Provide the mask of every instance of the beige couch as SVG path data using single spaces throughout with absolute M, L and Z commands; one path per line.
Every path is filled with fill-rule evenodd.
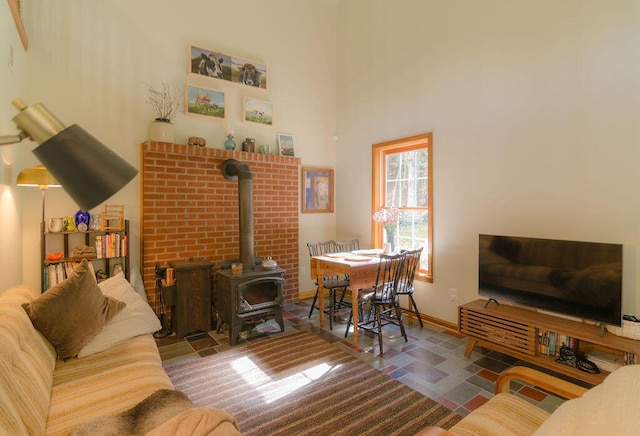
M 526 367 L 513 367 L 501 375 L 496 383 L 496 395 L 483 405 L 472 412 L 448 431 L 438 427 L 430 427 L 421 432 L 418 436 L 471 436 L 534 435 L 547 436 L 574 435 L 578 436 L 597 435 L 624 435 L 637 434 L 640 427 L 640 365 L 629 365 L 616 370 L 607 377 L 603 383 L 589 390 L 571 383 Z M 525 398 L 510 392 L 510 381 L 515 379 L 523 381 L 568 399 L 560 407 L 550 414 L 529 402 Z
M 164 371 L 155 341 L 151 334 L 139 335 L 112 346 L 105 350 L 82 358 L 59 359 L 53 346 L 34 326 L 22 305 L 36 299 L 40 294 L 24 286 L 17 286 L 0 294 L 0 434 L 21 435 L 67 435 L 81 424 L 99 417 L 121 414 L 160 389 L 173 389 L 172 383 Z M 239 434 L 235 427 L 235 420 L 224 412 L 203 408 L 190 408 L 186 412 L 167 421 L 154 431 L 158 434 L 176 434 L 179 429 L 188 434 Z

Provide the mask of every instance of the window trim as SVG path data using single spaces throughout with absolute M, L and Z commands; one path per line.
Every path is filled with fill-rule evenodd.
M 424 249 L 427 251 L 429 270 L 419 270 L 416 275 L 416 279 L 432 283 L 433 281 L 433 219 L 434 215 L 433 202 L 433 140 L 432 133 L 426 133 L 409 137 L 373 144 L 372 149 L 372 208 L 371 215 L 382 208 L 384 204 L 385 185 L 379 182 L 381 174 L 384 169 L 384 158 L 389 152 L 398 150 L 407 151 L 426 147 L 428 158 L 428 202 L 427 207 L 429 216 L 428 220 L 427 243 Z M 372 220 L 372 228 L 371 239 L 374 247 L 382 246 L 383 236 L 382 226 L 376 225 Z

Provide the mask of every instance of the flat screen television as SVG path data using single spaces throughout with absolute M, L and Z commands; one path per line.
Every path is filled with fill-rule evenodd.
M 622 320 L 622 244 L 598 243 L 479 234 L 479 295 L 493 300 L 536 308 L 611 325 L 621 326 Z

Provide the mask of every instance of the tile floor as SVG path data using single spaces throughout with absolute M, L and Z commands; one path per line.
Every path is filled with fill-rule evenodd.
M 272 320 L 257 325 L 251 330 L 243 331 L 237 345 L 300 330 L 314 333 L 348 353 L 353 355 L 375 368 L 448 407 L 463 416 L 480 406 L 493 396 L 494 383 L 498 375 L 512 365 L 532 365 L 501 353 L 477 347 L 468 358 L 463 357 L 467 341 L 458 333 L 427 325 L 421 328 L 416 320 L 409 320 L 405 316 L 405 324 L 409 341 L 405 343 L 397 326 L 384 327 L 384 355 L 379 354 L 377 338 L 361 330 L 358 345 L 353 344 L 352 336 L 344 337 L 348 314 L 346 310 L 334 319 L 334 329 L 330 331 L 326 317 L 324 328 L 319 326 L 317 309 L 308 319 L 310 300 L 305 300 L 284 307 L 285 332 L 281 333 L 277 324 Z M 164 367 L 169 366 L 217 353 L 230 348 L 227 331 L 220 333 L 213 331 L 206 333 L 198 333 L 179 340 L 173 335 L 157 340 Z M 518 395 L 548 411 L 554 411 L 564 400 L 525 384 L 512 383 L 512 388 Z

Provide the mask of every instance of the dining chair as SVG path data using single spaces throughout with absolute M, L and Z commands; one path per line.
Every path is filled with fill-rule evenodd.
M 405 258 L 402 275 L 398 284 L 397 293 L 400 296 L 405 294 L 408 298 L 409 308 L 400 308 L 404 312 L 410 312 L 414 314 L 418 320 L 421 327 L 423 327 L 423 323 L 417 305 L 413 296 L 414 290 L 413 284 L 417 268 L 420 263 L 420 258 L 424 247 L 413 250 L 403 250 Z
M 335 248 L 334 248 L 336 252 L 352 252 L 360 249 L 359 239 L 355 238 L 355 239 L 340 241 L 335 241 L 334 244 Z
M 405 253 L 387 255 L 381 254 L 375 283 L 373 287 L 360 290 L 358 297 L 358 309 L 363 316 L 355 328 L 361 328 L 374 333 L 378 335 L 380 353 L 383 353 L 382 327 L 389 324 L 398 325 L 406 342 L 408 341 L 402 320 L 402 313 L 400 309 L 397 293 L 397 289 L 403 269 Z M 347 337 L 353 316 L 351 311 L 344 336 Z M 368 306 L 367 316 L 364 320 L 365 306 Z
M 337 301 L 336 295 L 338 290 L 342 290 L 340 302 L 344 300 L 344 294 L 349 285 L 348 277 L 344 276 L 332 276 L 323 278 L 323 287 L 329 290 L 330 298 L 330 302 L 328 307 L 321 309 L 329 315 L 330 329 L 332 331 L 333 323 L 333 319 L 335 312 L 342 306 Z M 321 256 L 330 253 L 335 252 L 335 240 L 322 241 L 324 242 L 307 243 L 310 257 L 317 256 Z M 319 285 L 316 278 L 316 291 L 309 313 L 309 319 L 312 315 L 314 308 L 320 310 L 320 306 L 323 306 L 323 302 L 318 302 Z M 319 306 L 316 306 L 317 301 Z
M 335 241 L 334 246 L 335 251 L 339 253 L 350 253 L 360 249 L 359 239 L 355 238 L 350 240 Z M 344 288 L 342 292 L 339 300 L 337 303 L 338 309 L 343 307 L 350 308 L 351 306 L 351 301 L 345 301 L 345 297 L 347 293 L 348 288 Z M 346 275 L 345 274 L 344 279 L 348 281 L 350 276 Z

